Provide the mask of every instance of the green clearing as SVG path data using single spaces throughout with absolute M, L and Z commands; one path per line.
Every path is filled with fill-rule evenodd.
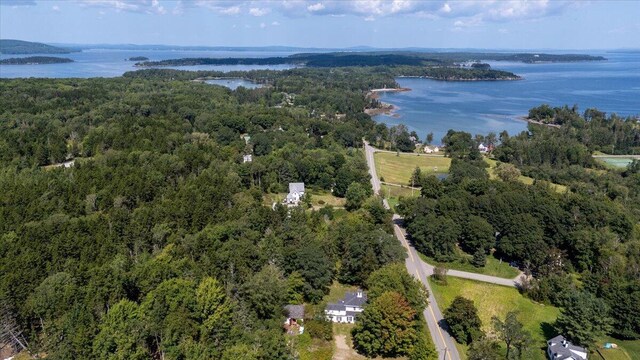
M 337 197 L 333 195 L 330 191 L 309 189 L 308 191 L 311 195 L 311 200 L 312 206 L 316 207 L 322 207 L 326 205 L 330 205 L 334 207 L 339 208 L 344 207 L 346 199 Z M 272 206 L 274 202 L 280 202 L 287 197 L 287 193 L 268 193 L 263 195 L 263 204 L 268 206 Z
M 331 360 L 333 356 L 333 343 L 330 341 L 326 341 L 318 339 L 313 339 L 307 332 L 296 336 L 291 336 L 290 340 L 297 352 L 299 360 Z
M 423 173 L 430 174 L 435 174 L 448 173 L 451 161 L 451 159 L 443 156 L 429 156 L 413 154 L 407 154 L 401 153 L 398 155 L 393 153 L 381 152 L 376 152 L 374 155 L 375 164 L 378 176 L 386 182 L 405 185 L 410 185 L 410 179 L 416 167 L 420 167 Z
M 484 160 L 489 164 L 489 168 L 487 170 L 491 179 L 497 179 L 497 176 L 495 172 L 495 169 L 499 162 L 493 159 L 485 157 Z M 553 183 L 549 183 L 554 190 L 559 193 L 565 193 L 568 188 L 564 185 L 557 184 Z M 531 185 L 535 182 L 533 178 L 526 176 L 522 175 L 517 179 L 521 182 L 527 185 Z
M 635 360 L 640 359 L 640 340 L 620 340 L 609 337 L 605 337 L 605 338 L 598 342 L 599 352 L 606 360 Z M 603 349 L 602 347 L 606 342 L 617 344 L 619 348 L 613 349 Z M 593 359 L 598 359 L 600 356 L 594 356 Z
M 519 270 L 510 266 L 507 262 L 502 262 L 491 255 L 487 256 L 487 261 L 485 267 L 481 268 L 478 268 L 470 264 L 469 261 L 473 256 L 462 253 L 463 258 L 457 261 L 443 263 L 435 261 L 434 259 L 423 254 L 418 253 L 422 260 L 432 264 L 438 264 L 443 266 L 448 269 L 457 270 L 493 276 L 510 279 L 514 278 L 520 274 Z
M 395 207 L 398 203 L 400 197 L 405 197 L 420 196 L 420 190 L 413 190 L 408 187 L 403 187 L 384 184 L 381 184 L 380 196 L 387 199 L 392 210 L 396 208 Z
M 536 303 L 524 297 L 514 288 L 450 277 L 447 277 L 448 285 L 440 285 L 429 279 L 436 300 L 443 311 L 452 303 L 454 298 L 459 295 L 474 301 L 483 324 L 483 329 L 487 332 L 491 332 L 491 316 L 497 316 L 503 319 L 508 311 L 516 310 L 521 313 L 520 320 L 523 324 L 525 329 L 531 333 L 534 341 L 528 358 L 542 360 L 546 359 L 546 354 L 543 348 L 548 337 L 555 335 L 551 333 L 545 334 L 544 330 L 551 331 L 551 325 L 559 315 L 559 309 L 549 306 Z

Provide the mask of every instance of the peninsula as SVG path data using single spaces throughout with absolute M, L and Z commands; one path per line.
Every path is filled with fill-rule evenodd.
M 32 57 L 16 58 L 11 58 L 0 60 L 0 65 L 33 65 L 50 64 L 67 63 L 74 62 L 74 60 L 67 58 L 54 57 L 44 56 L 30 56 Z
M 31 42 L 19 40 L 7 39 L 0 39 L 0 53 L 3 54 L 67 54 L 75 52 L 79 52 L 79 50 L 59 47 L 36 42 Z

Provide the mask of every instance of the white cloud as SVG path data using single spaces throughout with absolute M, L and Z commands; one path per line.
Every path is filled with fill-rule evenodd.
M 231 6 L 233 7 L 223 8 L 218 10 L 219 13 L 226 15 L 234 15 L 239 14 L 241 10 L 240 7 L 236 6 Z
M 449 13 L 451 12 L 451 8 L 448 3 L 445 3 L 440 10 L 441 12 L 445 13 Z
M 250 8 L 249 10 L 249 14 L 253 16 L 260 17 L 265 15 L 269 13 L 271 9 L 267 8 Z
M 307 6 L 307 10 L 311 12 L 315 12 L 323 10 L 325 7 L 325 5 L 321 3 L 318 3 L 314 4 Z
M 52 5 L 52 10 L 56 12 L 59 12 L 60 10 L 59 6 L 55 5 L 53 7 Z
M 363 19 L 366 21 L 375 21 L 375 17 L 373 16 L 368 16 Z
M 281 24 L 277 21 L 274 21 L 270 24 L 273 26 L 278 26 Z
M 266 28 L 267 24 L 266 26 L 266 23 L 262 22 L 261 24 L 260 22 L 260 28 L 264 28 L 262 29 Z

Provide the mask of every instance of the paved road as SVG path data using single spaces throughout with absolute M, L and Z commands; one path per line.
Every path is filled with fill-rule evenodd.
M 446 324 L 429 284 L 427 277 L 430 275 L 429 270 L 420 259 L 415 249 L 410 246 L 402 229 L 396 224 L 393 231 L 407 251 L 408 255 L 405 262 L 408 272 L 420 280 L 425 286 L 429 293 L 429 304 L 425 309 L 423 313 L 427 323 L 432 339 L 439 354 L 437 359 L 452 360 L 459 360 L 461 359 L 454 342 L 455 341 L 446 330 Z M 379 195 L 380 187 L 380 182 L 376 172 L 374 158 L 374 148 L 365 142 L 365 152 L 374 193 Z M 394 221 L 400 221 L 399 215 L 394 214 Z M 383 202 L 386 208 L 390 208 L 385 198 Z
M 455 360 L 461 359 L 455 345 L 454 340 L 447 331 L 447 327 L 432 291 L 427 277 L 433 274 L 434 266 L 425 262 L 419 257 L 417 252 L 413 246 L 407 241 L 405 229 L 401 228 L 402 220 L 399 215 L 393 214 L 394 226 L 394 233 L 408 253 L 405 263 L 408 272 L 420 280 L 425 286 L 429 292 L 429 305 L 423 312 L 434 343 L 439 354 L 438 359 Z M 455 270 L 449 270 L 447 274 L 451 276 L 480 281 L 506 286 L 514 287 L 518 285 L 519 276 L 513 279 L 509 279 L 461 271 Z M 374 158 L 374 154 L 377 150 L 371 146 L 365 141 L 364 144 L 366 157 L 374 193 L 378 195 L 380 194 L 381 183 L 376 171 Z M 385 208 L 390 209 L 387 200 L 383 199 Z

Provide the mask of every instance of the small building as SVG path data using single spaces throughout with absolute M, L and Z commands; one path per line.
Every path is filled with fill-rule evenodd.
M 424 152 L 428 154 L 436 153 L 440 151 L 440 148 L 437 146 L 425 146 L 424 148 Z
M 285 200 L 285 203 L 289 205 L 298 205 L 304 195 L 305 191 L 305 184 L 303 183 L 289 183 L 289 192 Z
M 248 154 L 243 156 L 243 163 L 252 162 L 252 155 L 250 154 Z
M 304 305 L 290 305 L 285 306 L 284 308 L 287 318 L 284 324 L 284 328 L 288 334 L 293 335 L 302 334 L 304 331 L 304 315 L 305 317 Z
M 249 143 L 251 139 L 251 137 L 247 134 L 243 134 L 239 137 L 245 141 L 245 144 L 249 144 Z
M 489 151 L 489 148 L 482 143 L 478 145 L 478 149 L 481 153 L 485 153 Z
M 367 295 L 360 288 L 355 292 L 347 292 L 343 299 L 336 303 L 328 303 L 325 312 L 328 321 L 340 323 L 354 323 L 358 314 L 362 312 L 367 301 Z
M 567 340 L 564 336 L 559 335 L 547 341 L 548 346 L 547 349 L 548 356 L 550 360 L 587 360 L 588 352 L 585 348 L 574 345 Z

